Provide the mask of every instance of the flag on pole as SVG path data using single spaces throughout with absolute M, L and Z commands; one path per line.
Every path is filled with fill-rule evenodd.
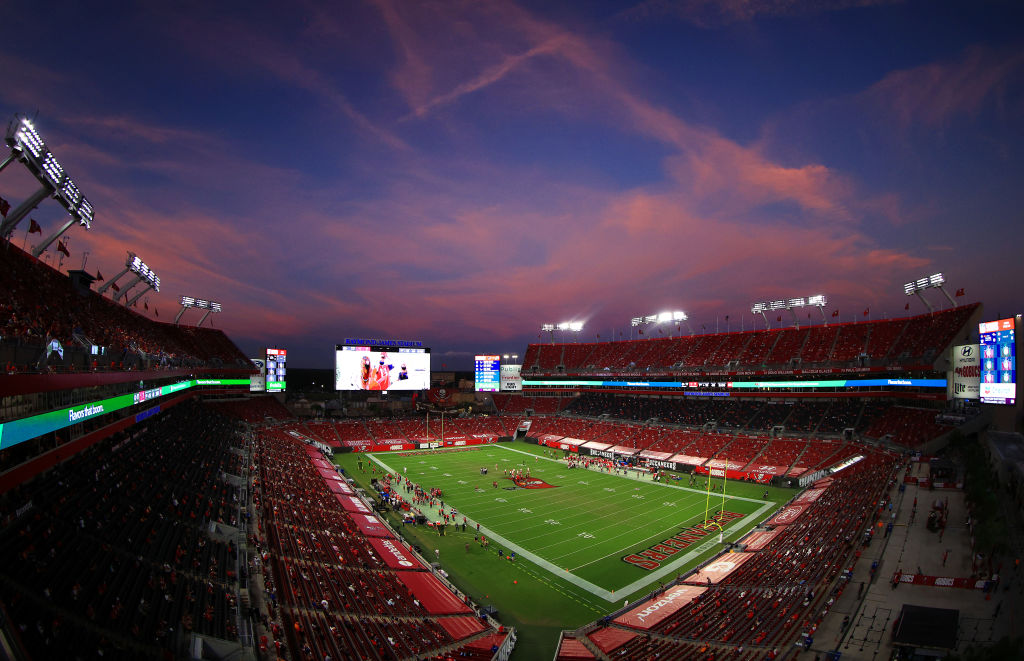
M 97 271 L 96 281 L 104 281 L 104 277 L 102 276 L 101 272 Z
M 0 197 L 0 216 L 6 218 L 11 207 L 10 203 L 6 200 Z
M 956 297 L 960 297 L 965 296 L 965 292 L 964 288 L 960 288 L 956 291 L 955 295 Z
M 70 257 L 70 252 L 62 241 L 58 241 L 57 251 L 63 253 L 66 257 Z
M 144 309 L 148 311 L 148 301 L 145 301 L 144 304 Z
M 863 312 L 863 316 L 868 316 L 870 309 L 869 307 L 866 307 Z
M 159 317 L 159 314 L 158 309 L 154 308 L 154 312 L 156 317 Z M 415 393 L 414 394 L 415 396 Z
M 30 219 L 29 233 L 37 233 L 42 234 L 42 230 L 40 225 L 33 219 Z
M 112 282 L 111 287 L 115 292 L 119 292 L 120 291 L 120 287 L 115 283 L 113 283 Z
M 833 311 L 832 316 L 834 318 L 839 316 L 839 310 L 837 309 Z
M 909 311 L 909 304 L 908 302 L 905 306 L 905 310 L 908 311 Z

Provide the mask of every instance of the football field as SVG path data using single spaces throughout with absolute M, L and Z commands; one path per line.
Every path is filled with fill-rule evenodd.
M 793 494 L 789 491 L 729 481 L 724 492 L 704 490 L 698 477 L 698 486 L 688 487 L 688 479 L 655 484 L 647 474 L 639 478 L 636 471 L 614 473 L 568 467 L 561 452 L 523 443 L 505 443 L 454 449 L 370 454 L 369 459 L 392 474 L 400 473 L 425 489 L 441 488 L 446 509 L 457 508 L 457 523 L 467 516 L 470 531 L 485 534 L 490 550 L 511 553 L 609 603 L 650 585 L 676 576 L 722 548 L 722 542 L 735 541 Z M 721 519 L 722 530 L 703 526 L 707 514 L 728 513 Z M 531 479 L 517 483 L 504 474 L 511 469 L 528 472 Z M 438 507 L 420 506 L 431 520 L 439 520 Z M 722 480 L 712 482 L 720 490 Z M 412 495 L 399 491 L 409 501 Z

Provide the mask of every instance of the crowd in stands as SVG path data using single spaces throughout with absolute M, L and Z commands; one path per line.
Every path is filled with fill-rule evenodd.
M 885 503 L 895 487 L 893 476 L 899 461 L 893 454 L 872 449 L 863 460 L 834 475 L 815 500 L 808 501 L 805 511 L 789 524 L 776 528 L 776 535 L 761 549 L 727 556 L 732 559 L 743 558 L 725 576 L 683 606 L 647 630 L 640 624 L 637 629 L 608 617 L 569 636 L 556 658 L 565 660 L 586 656 L 579 639 L 585 635 L 589 644 L 612 658 L 651 659 L 692 659 L 702 661 L 733 659 L 752 661 L 773 658 L 790 649 L 794 642 L 814 633 L 837 596 L 846 588 L 847 580 L 841 576 L 856 560 L 858 547 L 871 541 L 873 523 L 886 514 Z M 703 586 L 698 574 L 680 579 L 685 583 Z M 651 598 L 658 599 L 659 589 Z
M 874 438 L 890 437 L 893 443 L 909 448 L 915 448 L 926 442 L 952 430 L 954 425 L 937 421 L 937 412 L 933 409 L 902 406 L 891 406 L 885 410 L 883 414 L 877 417 L 867 429 L 865 434 Z
M 688 368 L 707 370 L 731 368 L 757 368 L 792 365 L 805 367 L 848 364 L 861 358 L 882 365 L 926 365 L 956 339 L 957 335 L 978 308 L 978 303 L 908 318 L 788 328 L 612 341 L 577 344 L 530 344 L 524 354 L 523 371 L 553 372 L 558 369 L 570 374 L 588 370 L 618 370 L 659 371 Z
M 69 277 L 7 242 L 0 252 L 0 358 L 7 371 L 37 371 L 41 365 L 57 370 L 113 369 L 210 366 L 251 367 L 249 361 L 222 331 L 207 327 L 197 328 L 153 321 L 118 302 L 89 290 L 75 290 Z M 59 342 L 65 356 L 53 352 L 47 359 L 44 349 L 53 339 Z M 106 348 L 104 355 L 91 355 L 91 344 Z
M 518 423 L 518 418 L 486 416 L 466 417 L 447 417 L 443 420 L 438 416 L 427 419 L 422 415 L 399 418 L 380 419 L 366 418 L 351 420 L 332 420 L 294 421 L 283 424 L 282 429 L 290 430 L 334 448 L 363 448 L 376 443 L 419 442 L 428 439 L 461 438 L 477 435 L 491 438 L 512 435 Z M 249 407 L 243 402 L 227 402 L 215 404 L 251 422 L 262 422 L 268 418 L 284 420 L 290 417 L 285 408 L 269 397 L 262 399 L 270 400 L 265 407 L 255 408 Z
M 449 632 L 456 629 L 443 616 L 468 614 L 473 612 L 456 598 L 449 607 L 429 607 L 407 575 L 426 571 L 421 564 L 402 570 L 392 569 L 378 556 L 351 516 L 345 511 L 301 443 L 279 429 L 268 428 L 257 432 L 254 466 L 253 498 L 260 511 L 260 535 L 253 540 L 262 553 L 265 589 L 271 596 L 271 640 L 261 641 L 261 647 L 274 646 L 277 654 L 289 653 L 291 659 L 392 659 L 429 657 L 438 650 L 456 648 L 452 657 L 482 658 L 474 645 L 487 629 L 479 624 L 470 639 Z
M 236 435 L 236 423 L 196 403 L 185 402 L 131 432 L 117 434 L 72 457 L 55 469 L 3 496 L 5 530 L 0 541 L 0 593 L 27 649 L 36 658 L 159 658 L 162 649 L 174 649 L 192 632 L 237 641 L 238 560 L 235 546 L 207 534 L 211 524 L 238 525 L 239 493 L 226 477 L 242 473 L 242 460 L 231 444 Z
M 243 399 L 223 400 L 211 400 L 207 402 L 208 406 L 253 424 L 262 423 L 269 419 L 284 421 L 292 419 L 292 414 L 275 398 L 271 396 L 263 396 Z

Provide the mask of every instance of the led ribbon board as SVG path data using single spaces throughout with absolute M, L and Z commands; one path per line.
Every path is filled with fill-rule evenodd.
M 161 387 L 139 391 L 90 403 L 82 404 L 4 423 L 0 428 L 0 449 L 5 449 L 14 445 L 63 428 L 171 394 L 198 386 L 221 385 L 248 386 L 249 379 L 200 379 L 179 382 Z
M 841 388 L 874 387 L 904 387 L 947 388 L 947 379 L 896 379 L 862 379 L 799 381 L 749 381 L 717 382 L 717 386 L 735 389 L 784 389 Z M 694 382 L 618 381 L 584 380 L 523 380 L 523 386 L 602 387 L 641 387 L 682 389 L 700 387 Z

